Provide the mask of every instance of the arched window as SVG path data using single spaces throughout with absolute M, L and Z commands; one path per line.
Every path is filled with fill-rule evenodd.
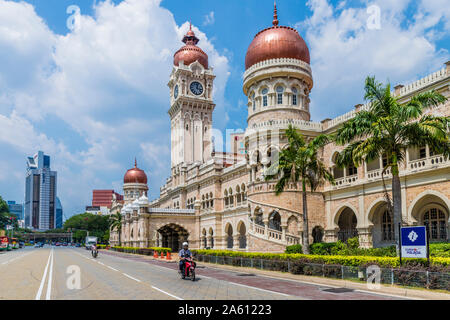
M 298 94 L 297 88 L 293 87 L 292 90 L 293 95 L 292 98 L 292 103 L 293 105 L 297 105 L 297 92 Z
M 281 226 L 281 218 L 280 214 L 276 211 L 275 211 L 270 215 L 269 220 L 269 228 L 280 231 L 282 231 Z
M 264 89 L 263 89 L 261 93 L 262 93 L 263 97 L 263 107 L 267 107 L 268 103 L 268 97 L 267 99 L 268 89 L 266 88 Z
M 245 188 L 245 184 L 242 184 L 241 187 L 241 198 L 243 202 L 246 201 L 246 195 Z
M 389 214 L 388 210 L 385 210 L 383 214 L 382 221 L 382 240 L 384 241 L 388 241 L 393 240 L 393 225 L 390 213 Z
M 356 175 L 357 173 L 357 169 L 354 165 L 353 163 L 350 163 L 347 169 L 348 171 L 348 176 Z
M 423 219 L 431 240 L 447 240 L 447 233 L 446 216 L 443 211 L 437 208 L 432 208 L 424 213 Z
M 228 192 L 226 189 L 224 192 L 224 198 L 225 206 L 228 206 L 229 200 L 228 196 Z
M 282 104 L 283 102 L 283 96 L 284 88 L 282 86 L 278 86 L 276 89 L 277 95 L 277 104 Z
M 256 109 L 256 107 L 255 94 L 253 93 L 251 97 L 252 101 L 252 106 L 254 112 Z

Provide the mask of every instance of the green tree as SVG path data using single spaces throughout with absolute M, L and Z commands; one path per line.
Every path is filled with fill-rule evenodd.
M 320 135 L 308 142 L 305 139 L 297 130 L 294 126 L 290 125 L 286 131 L 286 135 L 288 139 L 288 147 L 279 153 L 279 158 L 274 161 L 265 177 L 266 181 L 274 179 L 278 179 L 275 189 L 276 195 L 281 194 L 284 190 L 285 185 L 290 182 L 297 184 L 300 181 L 302 188 L 303 226 L 303 251 L 309 255 L 309 235 L 308 220 L 307 197 L 307 184 L 313 193 L 319 185 L 326 181 L 334 184 L 334 180 L 332 175 L 327 169 L 322 161 L 318 158 L 317 151 L 329 142 L 329 138 L 325 135 Z
M 119 246 L 121 246 L 121 239 L 122 221 L 122 216 L 120 212 L 116 212 L 116 213 L 110 216 L 110 227 L 111 231 L 117 231 L 118 233 Z
M 88 213 L 81 214 L 75 215 L 65 221 L 64 226 L 64 230 L 71 229 L 74 231 L 73 238 L 77 239 L 78 241 L 83 239 L 87 234 L 84 230 L 89 231 L 89 235 L 98 237 L 99 239 L 103 239 L 105 235 L 109 230 L 109 216 L 96 215 Z
M 384 155 L 387 157 L 387 165 L 382 172 L 382 178 L 388 168 L 391 168 L 392 176 L 392 202 L 387 191 L 385 191 L 386 199 L 393 218 L 395 234 L 395 239 L 398 240 L 398 223 L 401 223 L 401 188 L 399 174 L 399 165 L 406 159 L 406 150 L 411 147 L 422 147 L 426 145 L 436 154 L 442 154 L 448 158 L 450 151 L 450 142 L 447 130 L 450 118 L 423 114 L 426 109 L 444 103 L 447 99 L 439 93 L 432 91 L 418 94 L 410 98 L 408 102 L 401 104 L 397 98 L 391 94 L 391 88 L 389 83 L 385 86 L 376 81 L 374 77 L 367 77 L 365 84 L 365 98 L 369 103 L 368 111 L 364 110 L 357 113 L 354 118 L 346 122 L 339 128 L 334 137 L 338 145 L 346 145 L 345 149 L 341 152 L 337 160 L 337 165 L 341 167 L 353 163 L 356 167 L 365 162 L 369 162 Z
M 1 196 L 0 197 L 0 228 L 3 229 L 8 222 L 8 225 L 11 221 L 10 219 L 13 215 L 10 214 L 9 207 L 6 201 L 5 202 Z

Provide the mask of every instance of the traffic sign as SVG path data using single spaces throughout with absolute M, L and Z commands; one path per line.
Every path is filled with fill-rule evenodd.
M 426 226 L 417 226 L 415 227 L 401 227 L 401 256 L 405 258 L 427 258 L 427 241 Z

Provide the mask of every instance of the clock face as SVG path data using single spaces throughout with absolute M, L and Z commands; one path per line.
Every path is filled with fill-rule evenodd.
M 190 84 L 190 88 L 191 92 L 195 95 L 201 95 L 203 92 L 203 87 L 201 83 L 195 81 Z
M 176 85 L 174 89 L 174 98 L 176 99 L 178 96 L 178 85 Z

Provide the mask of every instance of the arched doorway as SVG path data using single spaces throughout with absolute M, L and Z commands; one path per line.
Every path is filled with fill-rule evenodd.
M 203 229 L 202 234 L 202 236 L 203 248 L 207 248 L 208 247 L 207 242 L 207 238 L 206 229 Z
M 385 201 L 381 201 L 372 207 L 369 213 L 369 220 L 373 223 L 373 227 L 371 231 L 372 235 L 372 239 L 373 247 L 383 247 L 395 244 L 394 235 L 394 227 L 392 214 L 389 211 L 387 205 Z
M 239 238 L 239 247 L 240 249 L 244 249 L 247 247 L 246 238 L 246 229 L 245 224 L 241 221 L 238 226 Z
M 210 246 L 212 248 L 214 248 L 214 233 L 212 228 L 209 229 Z
M 254 223 L 257 225 L 264 227 L 263 217 L 263 213 L 259 207 L 257 207 L 254 212 Z
M 324 231 L 323 233 L 323 228 L 319 226 L 315 226 L 312 231 L 313 243 L 320 243 L 323 241 L 323 237 Z
M 162 239 L 162 244 L 161 242 L 162 247 L 171 248 L 173 252 L 178 252 L 181 248 L 183 242 L 188 240 L 189 234 L 186 229 L 176 224 L 168 224 L 158 229 L 158 233 L 161 235 Z
M 226 226 L 225 230 L 227 242 L 227 247 L 228 249 L 232 249 L 233 247 L 233 229 L 231 225 L 231 224 L 228 223 Z
M 345 242 L 350 238 L 352 238 L 358 236 L 358 233 L 356 228 L 357 224 L 357 219 L 356 215 L 353 211 L 353 210 L 348 207 L 345 207 L 339 216 L 338 223 L 339 228 L 338 235 L 338 240 Z
M 274 230 L 281 231 L 282 231 L 281 224 L 281 218 L 280 214 L 276 211 L 273 211 L 269 217 L 269 228 Z
M 293 235 L 298 236 L 299 232 L 299 225 L 298 220 L 296 216 L 293 215 L 288 219 L 287 224 L 287 233 Z

